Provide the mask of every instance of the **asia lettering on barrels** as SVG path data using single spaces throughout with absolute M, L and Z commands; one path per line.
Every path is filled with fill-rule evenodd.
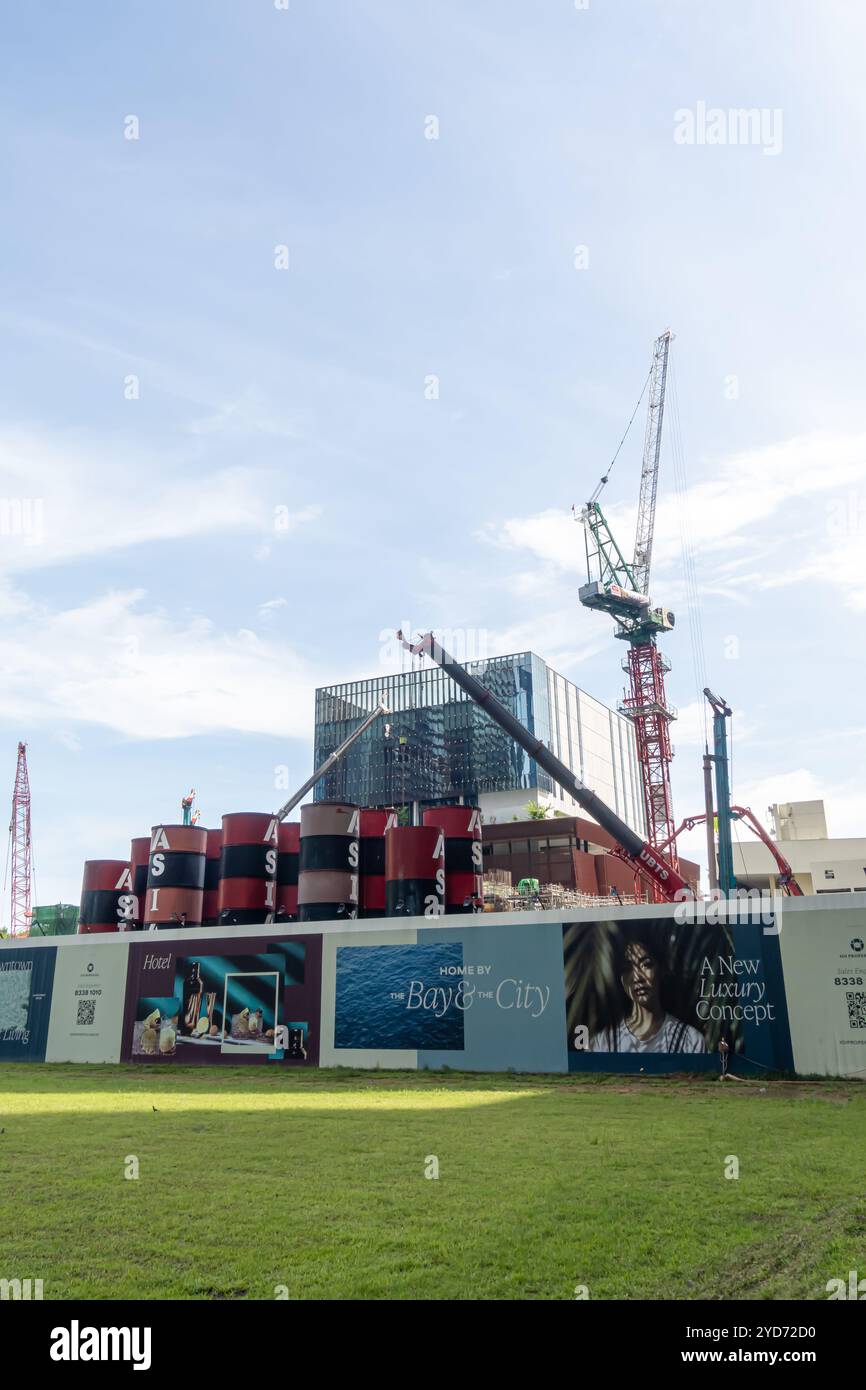
M 443 915 L 445 906 L 445 837 L 437 826 L 398 826 L 396 816 L 392 816 L 385 834 L 386 916 L 435 916 Z
M 360 814 L 360 848 L 359 918 L 381 917 L 385 916 L 385 830 L 389 817 L 388 811 L 374 809 L 361 809 Z
M 483 854 L 481 813 L 477 807 L 461 805 L 430 807 L 423 814 L 424 825 L 437 826 L 445 835 L 445 912 L 450 915 L 483 912 Z
M 222 835 L 222 827 L 207 829 L 205 875 L 203 905 L 203 926 L 218 925 L 218 906 Z
M 133 919 L 130 924 L 132 930 L 142 930 L 144 915 L 151 840 L 151 836 L 142 836 L 132 839 L 130 865 L 132 877 L 132 890 L 135 900 Z
M 126 929 L 127 925 L 133 921 L 135 908 L 132 876 L 129 862 L 117 860 L 91 860 L 85 862 L 84 867 L 78 927 L 78 934 L 113 932 Z
M 144 919 L 145 928 L 174 929 L 202 926 L 206 856 L 207 832 L 202 826 L 176 825 L 155 825 L 151 836 Z
M 359 842 L 360 812 L 358 807 L 347 803 L 322 801 L 307 804 L 301 807 L 298 895 L 298 921 L 312 921 L 353 919 L 357 917 L 359 897 Z
M 275 921 L 276 902 L 278 846 L 278 821 L 271 813 L 228 813 L 222 817 L 222 842 L 220 862 L 218 912 L 220 925 L 269 924 Z
M 277 903 L 276 918 L 278 922 L 287 921 L 293 922 L 297 920 L 298 912 L 298 888 L 300 837 L 300 822 L 281 822 L 278 829 L 277 890 Z

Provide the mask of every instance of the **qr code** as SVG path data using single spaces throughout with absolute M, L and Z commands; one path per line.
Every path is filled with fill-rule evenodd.
M 847 992 L 846 997 L 848 1009 L 848 1017 L 849 1027 L 856 1029 L 866 1029 L 866 992 L 858 991 L 856 992 Z
M 95 1020 L 95 1000 L 79 1000 L 77 1004 L 77 1025 L 82 1026 L 88 1026 L 93 1024 Z

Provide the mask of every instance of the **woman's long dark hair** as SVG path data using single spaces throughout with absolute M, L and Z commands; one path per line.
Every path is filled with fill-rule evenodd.
M 623 920 L 571 923 L 564 928 L 564 950 L 568 1043 L 573 1048 L 576 1027 L 585 1025 L 591 1039 L 601 1034 L 608 1049 L 613 1050 L 618 1029 L 633 1008 L 620 980 L 627 964 L 626 953 L 630 945 L 641 945 L 660 968 L 659 993 L 661 1007 L 679 1021 L 703 1031 L 708 1050 L 715 1050 L 724 1026 L 732 1052 L 742 1046 L 741 1024 L 701 1023 L 696 1013 L 704 958 L 732 950 L 732 941 L 727 927 L 705 923 L 680 925 L 669 919 L 652 922 L 631 923 Z

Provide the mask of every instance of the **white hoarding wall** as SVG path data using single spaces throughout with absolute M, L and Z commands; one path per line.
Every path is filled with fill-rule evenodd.
M 119 1063 L 127 973 L 128 953 L 124 943 L 101 944 L 95 934 L 85 946 L 80 939 L 72 947 L 58 948 L 54 979 L 50 1021 L 45 1058 L 46 1062 Z
M 807 912 L 784 911 L 780 942 L 795 1071 L 801 1074 L 812 1074 L 866 1077 L 866 914 L 863 907 L 839 908 L 834 905 L 833 910 L 817 907 Z

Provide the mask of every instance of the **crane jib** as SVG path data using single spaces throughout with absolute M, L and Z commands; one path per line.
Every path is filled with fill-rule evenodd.
M 632 862 L 647 874 L 669 900 L 691 892 L 687 883 L 665 858 L 642 840 L 616 813 L 582 782 L 544 743 L 535 736 L 475 677 L 468 672 L 429 634 L 413 645 L 398 631 L 398 637 L 413 654 L 426 653 L 502 728 L 585 810 L 607 831 Z

